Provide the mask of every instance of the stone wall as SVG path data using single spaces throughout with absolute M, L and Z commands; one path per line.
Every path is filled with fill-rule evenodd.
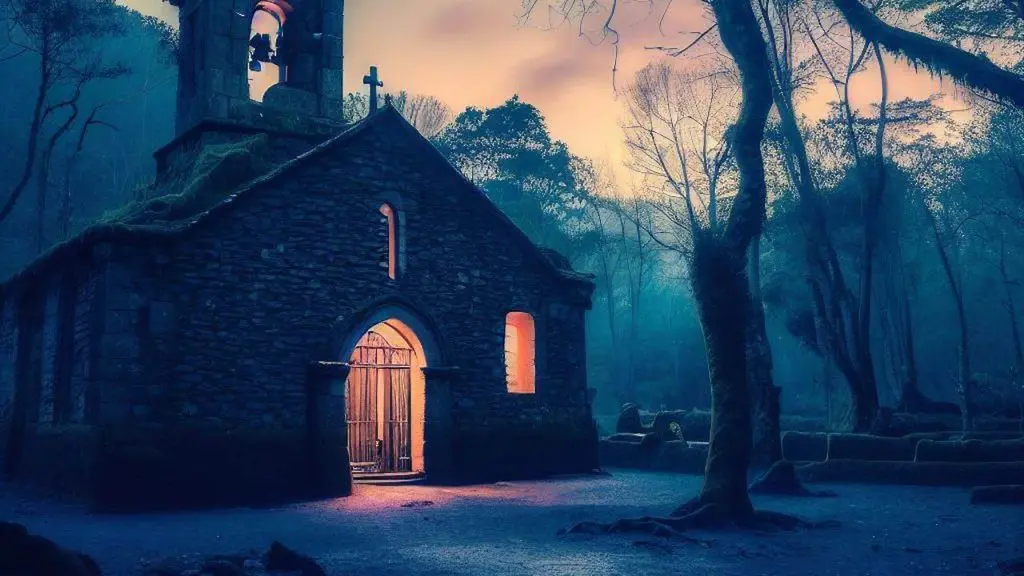
M 0 471 L 6 471 L 6 455 L 8 448 L 8 437 L 13 412 L 14 396 L 16 383 L 15 376 L 15 367 L 17 355 L 17 345 L 18 337 L 16 300 L 11 294 L 1 294 L 0 299 Z
M 198 224 L 173 246 L 146 249 L 121 249 L 150 313 L 173 320 L 173 327 L 139 329 L 149 379 L 160 386 L 128 385 L 123 404 L 132 406 L 133 421 L 159 422 L 164 428 L 211 424 L 242 442 L 242 436 L 296 435 L 307 427 L 306 371 L 311 360 L 343 361 L 339 347 L 359 318 L 383 301 L 400 302 L 435 327 L 445 358 L 428 358 L 428 364 L 459 367 L 450 388 L 452 480 L 470 481 L 588 470 L 596 467 L 596 438 L 586 397 L 584 314 L 590 303 L 578 283 L 565 279 L 516 237 L 488 203 L 408 136 L 397 119 L 384 118 L 338 151 L 327 152 L 270 184 L 233 200 L 231 208 Z M 505 390 L 503 355 L 505 313 L 516 309 L 532 313 L 537 327 L 537 393 L 513 396 Z M 378 209 L 386 201 L 398 209 L 405 238 L 404 262 L 397 281 L 387 278 L 385 224 Z M 251 456 L 270 470 L 281 450 L 269 445 Z
M 54 395 L 57 369 L 58 309 L 60 294 L 60 276 L 55 276 L 50 278 L 43 288 L 43 307 L 41 345 L 41 386 L 38 398 L 38 407 L 37 422 L 41 425 L 52 425 L 54 421 Z
M 54 490 L 65 494 L 86 497 L 94 493 L 94 468 L 98 455 L 98 428 L 89 416 L 88 397 L 95 395 L 93 367 L 94 329 L 97 325 L 93 314 L 97 271 L 90 269 L 86 259 L 41 276 L 30 285 L 21 286 L 6 299 L 3 326 L 0 330 L 0 347 L 11 360 L 0 378 L 4 397 L 9 399 L 4 425 L 0 430 L 0 450 L 16 452 L 18 457 L 7 470 L 15 480 L 45 490 Z M 10 427 L 15 411 L 15 386 L 18 386 L 19 426 Z M 16 353 L 19 342 L 26 347 L 20 356 Z

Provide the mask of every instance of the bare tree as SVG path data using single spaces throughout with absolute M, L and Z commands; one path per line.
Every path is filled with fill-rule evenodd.
M 617 320 L 618 312 L 617 285 L 626 256 L 621 249 L 623 244 L 616 237 L 615 222 L 619 207 L 615 203 L 614 184 L 595 170 L 585 175 L 593 182 L 584 183 L 582 187 L 591 192 L 584 197 L 585 207 L 583 213 L 589 227 L 596 232 L 593 254 L 596 258 L 597 285 L 604 288 L 606 305 L 605 314 L 611 340 L 611 348 L 616 351 L 621 350 L 621 337 Z M 616 355 L 612 363 L 611 381 L 618 383 L 622 381 L 623 368 Z
M 101 104 L 94 107 L 80 127 L 75 147 L 66 161 L 64 175 L 64 187 L 59 208 L 59 215 L 58 219 L 61 242 L 69 237 L 72 217 L 72 175 L 78 160 L 84 148 L 84 144 L 91 128 L 95 126 L 103 126 L 116 131 L 116 126 L 96 117 L 105 106 Z
M 751 406 L 748 385 L 747 345 L 750 310 L 749 280 L 746 268 L 748 253 L 753 239 L 761 235 L 765 216 L 767 191 L 761 145 L 772 102 L 772 89 L 767 48 L 749 0 L 717 0 L 710 3 L 722 43 L 733 59 L 739 72 L 742 99 L 738 117 L 729 134 L 738 174 L 738 190 L 724 224 L 715 230 L 705 227 L 692 229 L 691 281 L 705 340 L 712 391 L 712 427 L 703 487 L 698 496 L 680 507 L 667 518 L 647 518 L 619 521 L 611 525 L 579 524 L 572 531 L 629 531 L 662 532 L 718 524 L 756 525 L 764 523 L 794 525 L 799 521 L 778 515 L 765 515 L 755 512 L 747 492 L 747 476 L 752 446 Z M 613 42 L 617 42 L 617 34 L 611 26 L 619 2 L 610 0 L 603 30 L 612 32 Z M 560 2 L 563 8 L 585 7 L 599 3 L 581 0 Z M 534 10 L 538 2 L 530 0 L 524 3 L 528 11 Z
M 48 163 L 57 140 L 69 130 L 77 115 L 76 106 L 85 87 L 96 80 L 109 79 L 124 75 L 128 70 L 120 64 L 103 64 L 101 57 L 92 46 L 97 38 L 122 33 L 124 29 L 114 0 L 4 0 L 3 9 L 10 31 L 11 46 L 38 59 L 39 83 L 35 91 L 33 110 L 29 123 L 24 162 L 20 176 L 0 209 L 0 224 L 10 215 L 31 180 L 39 152 L 39 145 L 47 120 L 62 112 L 72 116 L 70 124 L 66 119 L 51 136 L 44 155 L 44 171 L 49 171 Z M 45 192 L 45 183 L 41 188 L 41 193 Z
M 453 113 L 451 108 L 433 96 L 417 94 L 409 97 L 404 101 L 404 108 L 400 110 L 407 120 L 421 132 L 426 138 L 432 138 L 442 131 L 453 119 Z
M 721 184 L 735 183 L 735 166 L 732 160 L 732 145 L 726 134 L 738 104 L 738 89 L 725 70 L 708 70 L 701 72 L 683 72 L 666 63 L 653 63 L 641 70 L 625 91 L 627 118 L 622 127 L 630 156 L 628 167 L 641 178 L 645 189 L 660 217 L 648 232 L 664 247 L 685 255 L 691 254 L 694 231 L 700 228 L 720 229 L 727 208 L 720 195 Z
M 451 122 L 454 116 L 450 107 L 432 95 L 410 94 L 404 90 L 391 97 L 391 105 L 424 136 L 428 138 L 434 138 Z M 355 93 L 350 93 L 345 96 L 343 105 L 346 120 L 353 122 L 360 120 L 368 114 L 368 99 L 365 94 Z
M 617 198 L 615 210 L 619 225 L 619 237 L 622 243 L 622 252 L 625 257 L 625 267 L 629 308 L 629 320 L 628 345 L 624 347 L 627 353 L 626 384 L 626 396 L 632 401 L 636 401 L 637 385 L 637 361 L 639 341 L 639 329 L 644 292 L 649 286 L 653 278 L 652 274 L 656 264 L 655 257 L 656 246 L 648 231 L 653 223 L 655 214 L 650 204 L 636 195 Z

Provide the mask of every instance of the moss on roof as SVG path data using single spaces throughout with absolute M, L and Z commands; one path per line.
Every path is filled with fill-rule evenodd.
M 96 223 L 112 225 L 119 224 L 136 226 L 144 225 L 173 227 L 175 223 L 190 219 L 224 201 L 240 187 L 274 168 L 270 158 L 268 140 L 266 134 L 259 134 L 234 142 L 204 146 L 199 152 L 191 165 L 151 188 L 144 196 L 119 208 L 105 213 Z

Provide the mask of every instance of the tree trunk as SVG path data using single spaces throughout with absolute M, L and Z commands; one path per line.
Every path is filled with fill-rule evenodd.
M 704 505 L 714 504 L 725 518 L 746 519 L 753 516 L 753 507 L 747 492 L 747 473 L 752 447 L 752 425 L 746 354 L 746 338 L 750 301 L 742 253 L 736 255 L 723 239 L 708 232 L 700 232 L 694 239 L 692 283 L 703 333 L 712 387 L 712 416 L 709 449 L 702 490 L 696 500 L 678 510 L 674 516 L 694 512 Z
M 861 411 L 872 412 L 871 398 L 860 391 L 866 388 L 860 368 L 864 359 L 859 357 L 856 342 L 847 341 L 847 325 L 856 326 L 856 302 L 852 301 L 836 251 L 828 230 L 824 211 L 813 181 L 806 145 L 796 117 L 791 94 L 783 91 L 781 81 L 772 82 L 773 95 L 780 118 L 780 124 L 790 153 L 795 159 L 795 170 L 791 170 L 797 178 L 793 183 L 798 193 L 800 217 L 805 238 L 805 256 L 809 273 L 807 282 L 814 297 L 814 310 L 819 328 L 826 334 L 821 352 L 831 355 L 833 361 L 846 380 L 849 387 L 851 398 L 860 398 Z M 874 414 L 863 426 L 855 422 L 855 427 L 870 428 Z M 781 67 L 776 63 L 776 74 L 781 73 Z M 877 389 L 874 404 L 877 411 Z
M 747 381 L 746 336 L 749 323 L 750 296 L 745 264 L 749 244 L 762 233 L 767 195 L 761 146 L 765 125 L 773 102 L 766 46 L 749 0 L 716 0 L 712 5 L 723 44 L 735 61 L 740 74 L 743 104 L 732 134 L 740 185 L 722 236 L 712 232 L 695 233 L 692 269 L 693 287 L 704 337 L 712 389 L 712 418 L 709 451 L 702 490 L 696 499 L 677 510 L 674 515 L 680 515 L 712 505 L 721 518 L 736 522 L 752 520 L 753 508 L 747 492 L 747 476 L 752 446 L 751 406 Z
M 10 215 L 30 180 L 36 160 L 38 144 L 43 118 L 43 110 L 50 81 L 50 74 L 48 62 L 49 54 L 49 36 L 44 33 L 41 53 L 40 80 L 33 109 L 32 118 L 29 129 L 28 140 L 25 159 L 21 174 L 18 181 L 4 204 L 0 209 L 0 224 Z
M 936 219 L 929 208 L 925 205 L 925 211 L 931 222 L 933 233 L 940 259 L 954 302 L 959 326 L 960 340 L 958 354 L 958 374 L 957 383 L 958 391 L 961 397 L 963 425 L 963 431 L 967 432 L 973 429 L 975 416 L 974 412 L 973 381 L 971 370 L 969 342 L 969 334 L 964 303 L 961 289 L 957 283 L 947 251 L 941 240 Z
M 901 396 L 898 404 L 900 411 L 909 412 L 919 412 L 927 409 L 930 403 L 920 390 L 914 343 L 914 332 L 910 308 L 910 301 L 906 293 L 907 291 L 905 283 L 901 282 L 900 285 L 903 291 L 902 314 L 904 345 L 904 367 L 901 383 Z
M 759 267 L 760 259 L 760 237 L 755 237 L 751 242 L 749 262 L 749 277 L 751 300 L 751 308 L 747 339 L 747 357 L 751 400 L 753 405 L 753 438 L 752 465 L 758 468 L 766 468 L 782 459 L 781 441 L 780 404 L 781 389 L 774 385 L 772 373 L 773 365 L 770 346 L 767 336 L 763 303 L 761 296 Z

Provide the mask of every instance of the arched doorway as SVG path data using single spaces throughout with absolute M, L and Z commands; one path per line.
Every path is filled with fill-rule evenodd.
M 346 383 L 345 398 L 349 456 L 354 477 L 383 474 L 415 474 L 424 472 L 423 446 L 424 440 L 425 385 L 423 372 L 426 362 L 423 346 L 411 327 L 397 318 L 390 318 L 373 325 L 362 334 L 356 343 L 348 360 L 350 368 Z

